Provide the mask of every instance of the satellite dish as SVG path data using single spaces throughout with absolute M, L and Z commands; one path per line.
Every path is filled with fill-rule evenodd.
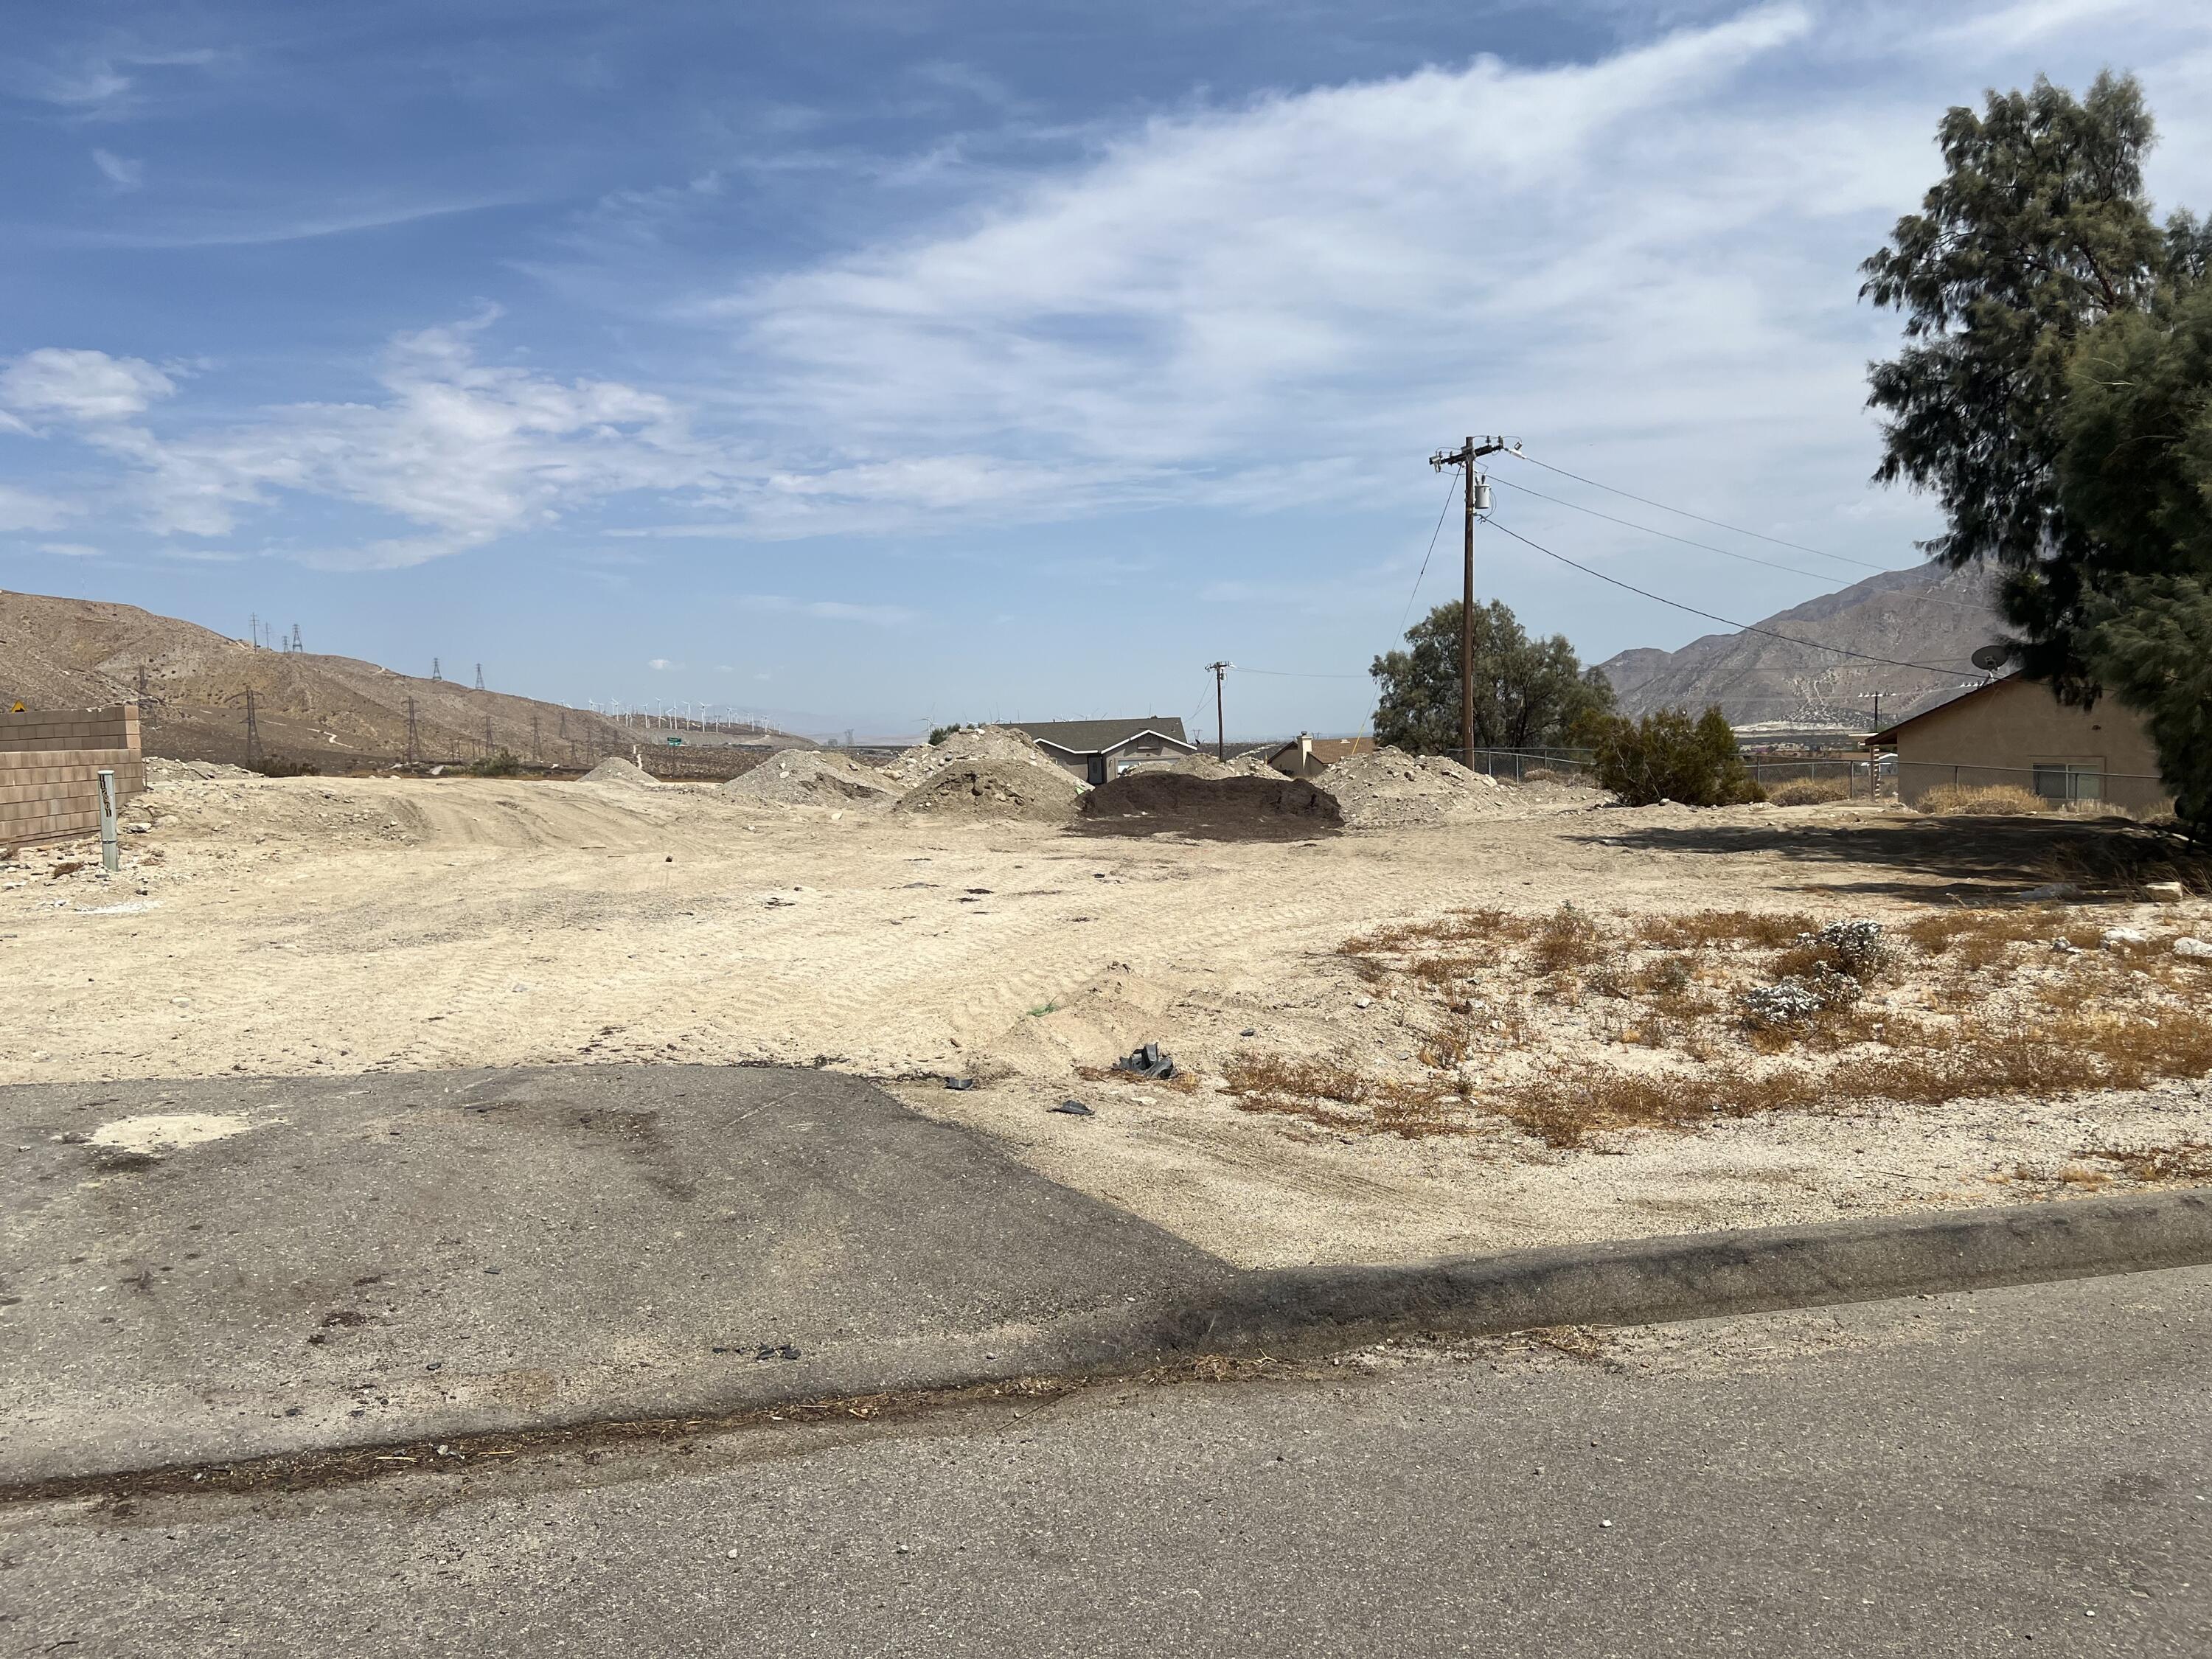
M 1970 659 L 1975 668 L 1986 672 L 1994 672 L 2004 667 L 2011 660 L 2012 652 L 2009 647 L 2001 644 L 1991 644 L 1978 648 L 1972 653 Z

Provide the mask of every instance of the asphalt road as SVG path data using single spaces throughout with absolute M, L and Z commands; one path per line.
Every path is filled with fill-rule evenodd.
M 0 1483 L 607 1416 L 736 1408 L 752 1400 L 937 1382 L 1010 1364 L 1064 1366 L 1091 1333 L 1153 1299 L 1203 1299 L 1231 1279 L 1230 1266 L 1121 1210 L 1043 1179 L 981 1133 L 925 1119 L 863 1080 L 825 1072 L 713 1066 L 613 1066 L 282 1079 L 0 1087 Z
M 2212 1645 L 2212 1270 L 2192 1269 L 1617 1333 L 1577 1354 L 1516 1340 L 1403 1350 L 1278 1380 L 1102 1388 L 1055 1403 L 972 1407 L 904 1425 L 765 1428 L 645 1450 L 598 1450 L 276 1496 L 185 1495 L 19 1505 L 0 1513 L 0 1652 L 94 1656 L 231 1655 L 1243 1655 L 1264 1652 L 1613 1656 L 2203 1656 Z

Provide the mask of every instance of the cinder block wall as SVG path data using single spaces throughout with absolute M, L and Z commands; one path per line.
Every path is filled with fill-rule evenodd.
M 137 705 L 129 704 L 87 711 L 16 711 L 0 703 L 0 847 L 97 831 L 99 818 L 97 771 L 110 768 L 115 772 L 118 804 L 144 792 L 145 776 Z

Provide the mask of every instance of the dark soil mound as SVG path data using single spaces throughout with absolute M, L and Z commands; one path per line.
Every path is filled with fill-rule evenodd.
M 1080 803 L 1083 827 L 1095 833 L 1128 834 L 1176 833 L 1225 839 L 1304 837 L 1340 829 L 1343 818 L 1335 799 L 1306 780 L 1243 776 L 1203 778 L 1169 770 L 1131 772 L 1091 790 Z

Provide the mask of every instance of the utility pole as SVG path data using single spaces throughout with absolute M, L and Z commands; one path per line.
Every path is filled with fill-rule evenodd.
M 1223 721 L 1223 682 L 1226 670 L 1234 665 L 1224 660 L 1218 660 L 1205 665 L 1206 669 L 1214 673 L 1217 683 L 1217 758 L 1225 763 L 1225 731 Z
M 533 708 L 532 714 L 532 758 L 534 763 L 543 761 L 540 739 L 540 717 L 538 712 Z
M 410 696 L 405 700 L 405 761 L 411 767 L 418 763 L 418 753 L 416 701 Z
M 434 683 L 441 682 L 442 677 L 440 659 L 434 656 L 430 678 Z
M 256 714 L 255 692 L 249 687 L 245 693 L 245 725 L 246 764 L 248 769 L 258 769 L 261 758 Z
M 481 692 L 486 689 L 483 677 L 483 665 L 480 662 L 476 665 L 475 683 L 474 689 Z
M 249 621 L 250 645 L 254 648 L 258 648 L 260 642 L 260 626 L 258 613 L 250 613 Z
M 1874 705 L 1874 723 L 1877 732 L 1881 731 L 1881 692 L 1877 690 L 1872 694 Z
M 1517 451 L 1518 443 L 1500 434 L 1479 438 L 1469 434 L 1456 451 L 1437 451 L 1430 459 L 1436 471 L 1455 466 L 1464 470 L 1464 562 L 1462 644 L 1460 665 L 1462 685 L 1461 737 L 1462 761 L 1471 769 L 1474 768 L 1474 678 L 1473 669 L 1474 617 L 1474 529 L 1478 514 L 1490 510 L 1492 492 L 1489 483 L 1475 464 L 1483 457 L 1510 448 Z

